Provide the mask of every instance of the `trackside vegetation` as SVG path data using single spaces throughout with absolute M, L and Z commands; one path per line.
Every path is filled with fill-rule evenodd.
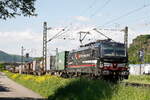
M 4 70 L 5 67 L 3 63 L 0 63 L 0 71 Z
M 60 77 L 47 75 L 42 76 L 24 75 L 16 74 L 5 71 L 5 73 L 8 77 L 17 82 L 23 85 L 28 88 L 29 88 L 47 98 L 50 100 L 150 100 L 150 88 L 141 87 L 137 87 L 125 86 L 122 84 L 115 84 L 107 82 L 100 80 L 92 80 L 81 78 L 69 79 L 65 79 Z
M 149 56 L 150 50 L 150 46 L 149 48 L 150 40 L 150 35 L 149 34 L 147 35 L 143 35 L 137 36 L 134 40 L 133 38 L 133 42 L 134 43 L 130 44 L 129 50 L 128 48 L 129 56 L 129 62 L 133 64 L 140 64 L 139 59 L 139 51 L 142 47 L 144 50 L 144 63 L 150 63 L 150 54 Z
M 125 82 L 139 83 L 144 84 L 150 84 L 150 75 L 130 75 L 128 80 L 125 80 Z

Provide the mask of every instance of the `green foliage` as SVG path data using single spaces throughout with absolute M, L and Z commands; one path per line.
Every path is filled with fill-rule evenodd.
M 139 35 L 141 36 L 136 36 L 138 37 L 134 40 L 138 41 L 142 41 L 143 43 L 147 42 L 148 39 L 150 39 L 150 35 Z
M 150 88 L 138 87 L 125 86 L 122 84 L 116 84 L 110 83 L 100 80 L 91 80 L 82 78 L 70 79 L 66 79 L 54 76 L 41 76 L 23 75 L 15 74 L 8 72 L 5 73 L 11 78 L 13 75 L 13 78 L 12 79 L 21 84 L 29 88 L 45 97 L 46 97 L 50 100 L 150 100 Z M 38 83 L 31 78 L 32 77 L 36 77 L 34 78 L 43 77 L 49 77 L 48 79 L 39 83 Z M 28 80 L 24 79 L 24 77 L 29 77 Z
M 35 16 L 35 9 L 34 4 L 36 0 L 1 0 L 0 3 L 0 19 L 5 19 L 14 17 L 19 15 L 28 16 Z
M 128 50 L 129 56 L 129 62 L 133 64 L 139 64 L 140 63 L 139 60 L 139 54 L 138 53 L 141 48 L 147 48 L 148 46 L 147 47 L 148 41 L 149 39 L 150 41 L 150 35 L 139 35 L 141 36 L 137 36 L 134 40 L 134 43 L 131 44 Z M 146 51 L 148 52 L 145 52 L 145 63 L 150 63 L 150 55 L 147 54 L 150 53 L 150 51 Z
M 124 80 L 127 82 L 131 82 L 140 83 L 150 84 L 150 76 L 148 75 L 130 75 L 128 80 Z
M 139 46 L 131 46 L 128 51 L 129 53 L 129 59 L 130 63 L 135 64 L 137 64 L 139 62 L 138 53 Z
M 42 61 L 43 59 L 43 57 L 35 57 L 34 60 Z
M 0 63 L 0 70 L 4 70 L 5 67 L 4 64 Z
M 49 100 L 61 100 L 59 99 L 64 100 L 107 100 L 107 99 L 112 97 L 113 93 L 113 92 L 117 91 L 117 88 L 113 85 L 115 84 L 110 84 L 106 82 L 99 80 L 91 81 L 93 80 L 81 79 L 77 79 L 71 82 L 67 85 L 64 87 L 58 88 L 55 93 L 54 95 L 50 96 L 49 95 Z

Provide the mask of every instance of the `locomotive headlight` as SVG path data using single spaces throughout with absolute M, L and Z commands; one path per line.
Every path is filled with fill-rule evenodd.
M 111 73 L 107 70 L 105 70 L 101 73 L 104 75 L 109 75 Z
M 104 66 L 112 66 L 112 63 L 104 63 Z
M 128 71 L 125 71 L 121 72 L 121 75 L 128 75 L 130 73 Z

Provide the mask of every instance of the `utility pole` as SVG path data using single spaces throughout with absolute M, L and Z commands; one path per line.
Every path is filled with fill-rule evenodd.
M 126 25 L 124 32 L 125 32 L 124 37 L 125 50 L 125 54 L 127 58 L 128 61 L 128 27 Z
M 44 22 L 43 27 L 43 70 L 46 71 L 47 61 L 47 24 L 48 23 Z
M 55 70 L 58 70 L 58 59 L 59 55 L 58 52 L 58 48 L 56 48 L 56 67 L 57 69 Z
M 139 52 L 139 56 L 140 66 L 140 72 L 138 73 L 142 74 L 142 65 L 144 62 L 144 55 L 145 51 L 144 53 L 144 48 L 142 48 L 142 42 L 141 44 L 141 48 Z
M 46 71 L 47 70 L 46 65 L 47 67 L 47 43 L 51 40 L 47 41 L 47 30 L 53 29 L 52 28 L 47 26 L 47 22 L 44 22 L 43 27 L 43 69 L 41 70 Z
M 21 50 L 21 71 L 22 71 L 24 62 L 23 54 L 24 56 L 24 49 L 22 45 Z M 22 72 L 21 72 L 20 72 L 21 75 Z

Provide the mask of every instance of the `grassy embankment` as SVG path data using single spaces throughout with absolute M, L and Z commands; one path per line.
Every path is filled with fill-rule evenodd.
M 95 80 L 81 79 L 66 79 L 54 76 L 47 76 L 49 75 L 41 76 L 24 75 L 14 74 L 9 72 L 5 72 L 8 77 L 21 84 L 28 88 L 29 88 L 45 97 L 49 98 L 49 100 L 150 100 L 150 88 L 138 87 L 134 87 L 121 85 L 113 84 L 99 80 Z
M 150 84 L 150 75 L 130 75 L 128 80 L 125 80 L 125 82 L 131 82 L 136 83 L 140 83 L 143 84 L 141 83 L 146 84 Z

